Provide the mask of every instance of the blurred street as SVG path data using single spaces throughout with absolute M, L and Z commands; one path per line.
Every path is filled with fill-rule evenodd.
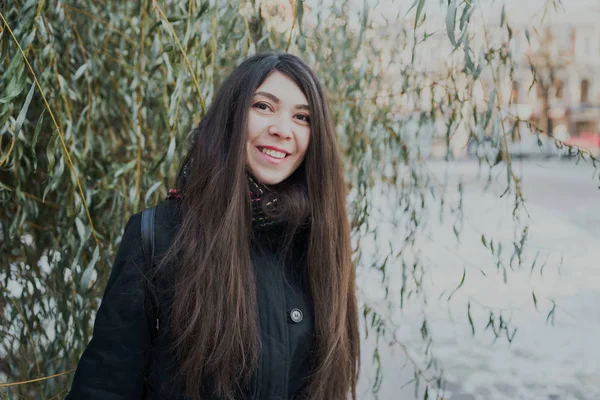
M 458 244 L 452 230 L 453 217 L 446 217 L 443 223 L 433 222 L 418 242 L 426 267 L 425 287 L 428 293 L 427 304 L 413 300 L 401 311 L 392 311 L 398 339 L 417 357 L 424 347 L 420 332 L 424 311 L 433 340 L 431 350 L 438 358 L 447 380 L 445 398 L 454 400 L 481 399 L 600 399 L 600 347 L 597 342 L 600 335 L 600 194 L 598 179 L 590 163 L 553 160 L 515 161 L 515 172 L 522 177 L 522 187 L 530 217 L 528 239 L 522 259 L 522 267 L 509 268 L 515 222 L 512 218 L 513 197 L 498 198 L 506 187 L 505 168 L 500 165 L 493 169 L 493 182 L 486 192 L 487 172 L 478 178 L 477 160 L 463 160 L 448 165 L 440 161 L 432 161 L 428 166 L 441 182 L 448 181 L 448 201 L 458 200 L 457 184 L 460 179 L 464 185 L 463 206 L 465 222 Z M 384 378 L 378 399 L 414 399 L 414 385 L 402 386 L 413 378 L 413 369 L 399 346 L 389 348 L 384 342 L 380 348 Z M 372 363 L 373 339 L 363 346 L 360 399 L 374 398 L 369 393 L 375 373 Z M 509 324 L 509 333 L 518 328 L 511 345 L 503 335 L 495 341 L 491 329 L 485 329 L 492 310 L 497 320 L 500 311 Z M 380 275 L 368 273 L 359 277 L 360 289 L 375 302 L 382 300 L 375 290 Z M 503 268 L 496 269 L 496 259 L 482 243 L 482 233 L 488 242 L 503 243 L 504 252 L 501 258 L 507 267 L 507 285 L 503 280 Z M 401 268 L 394 264 L 394 276 L 391 293 L 399 291 Z M 464 270 L 465 282 L 448 303 L 447 297 L 460 283 Z M 467 312 L 468 302 L 476 333 L 472 335 Z

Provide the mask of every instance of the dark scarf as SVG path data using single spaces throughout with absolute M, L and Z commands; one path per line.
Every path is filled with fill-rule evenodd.
M 259 182 L 248 174 L 248 180 L 251 200 L 252 222 L 253 228 L 262 228 L 270 226 L 276 226 L 282 224 L 282 221 L 276 218 L 277 214 L 281 210 L 280 206 L 281 204 L 275 191 L 267 186 Z
M 253 228 L 259 228 L 280 226 L 283 222 L 275 217 L 280 210 L 280 202 L 275 191 L 257 180 L 248 174 L 247 175 L 251 202 L 252 222 Z M 182 199 L 182 193 L 176 189 L 169 189 L 167 199 L 173 198 Z M 187 165 L 184 168 L 184 183 L 189 174 L 189 169 Z

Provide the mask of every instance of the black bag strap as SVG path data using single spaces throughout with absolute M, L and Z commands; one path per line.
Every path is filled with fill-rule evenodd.
M 152 207 L 143 210 L 141 216 L 141 228 L 142 250 L 146 261 L 149 262 L 149 269 L 148 273 L 152 276 L 152 270 L 154 267 L 155 245 L 155 231 L 156 211 L 156 207 Z M 155 334 L 159 331 L 160 324 L 159 323 L 159 305 L 155 290 L 151 287 L 149 291 L 151 296 L 153 315 L 153 320 L 155 324 L 152 337 L 152 341 L 154 341 Z M 149 286 L 154 286 L 154 282 L 150 282 Z
M 153 264 L 154 258 L 155 225 L 155 221 L 156 207 L 143 209 L 141 217 L 141 227 L 142 249 L 146 260 L 150 260 Z

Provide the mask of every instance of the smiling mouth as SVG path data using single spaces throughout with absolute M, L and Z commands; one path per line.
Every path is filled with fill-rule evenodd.
M 258 150 L 263 153 L 273 158 L 278 159 L 282 159 L 286 158 L 289 154 L 268 148 L 258 147 Z

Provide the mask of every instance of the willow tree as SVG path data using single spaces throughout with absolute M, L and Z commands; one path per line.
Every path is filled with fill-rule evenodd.
M 0 376 L 3 398 L 57 398 L 66 392 L 81 352 L 90 339 L 93 319 L 128 216 L 163 199 L 173 181 L 191 129 L 202 117 L 220 81 L 246 56 L 267 48 L 295 52 L 314 67 L 328 92 L 345 161 L 357 268 L 378 274 L 383 301 L 401 307 L 427 299 L 420 284 L 425 274 L 424 263 L 415 256 L 415 237 L 430 210 L 444 203 L 444 195 L 432 181 L 413 131 L 397 113 L 418 113 L 418 128 L 432 122 L 442 124 L 448 144 L 458 126 L 469 126 L 473 140 L 492 137 L 507 171 L 507 189 L 515 198 L 516 209 L 522 202 L 518 182 L 513 173 L 500 108 L 506 105 L 497 89 L 481 105 L 473 94 L 478 80 L 486 73 L 496 81 L 509 79 L 513 61 L 506 48 L 486 41 L 477 50 L 471 45 L 474 33 L 468 29 L 478 7 L 476 2 L 451 0 L 440 5 L 446 14 L 444 36 L 460 59 L 450 75 L 432 77 L 416 64 L 421 47 L 433 38 L 426 28 L 426 0 L 416 0 L 409 13 L 376 23 L 366 5 L 363 9 L 350 2 L 309 8 L 303 2 L 175 0 L 145 0 L 126 2 L 16 0 L 0 3 L 0 259 Z M 413 363 L 418 396 L 440 390 L 444 383 L 434 355 L 424 346 L 423 357 Z M 388 339 L 394 335 L 387 308 L 362 300 L 364 334 Z M 378 239 L 376 216 L 383 216 L 401 228 L 401 251 Z M 399 297 L 389 296 L 391 270 L 401 271 Z M 426 343 L 432 339 L 423 314 L 423 325 L 417 327 Z M 429 93 L 429 106 L 424 108 L 406 99 L 423 99 Z M 511 41 L 511 28 L 502 17 L 503 35 Z M 379 352 L 390 340 L 381 340 L 372 360 L 377 365 Z M 397 71 L 402 80 L 390 83 L 388 71 Z M 386 372 L 380 370 L 372 391 L 376 391 Z M 370 241 L 369 254 L 362 250 Z M 402 337 L 391 343 L 401 345 Z

